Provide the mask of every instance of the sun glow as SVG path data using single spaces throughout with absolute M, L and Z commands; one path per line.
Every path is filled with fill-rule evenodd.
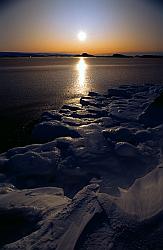
M 84 31 L 80 31 L 78 34 L 78 39 L 83 42 L 84 41 L 87 39 L 87 36 L 85 32 Z

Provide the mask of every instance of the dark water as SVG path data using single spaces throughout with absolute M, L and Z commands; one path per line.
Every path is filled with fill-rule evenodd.
M 75 102 L 81 95 L 85 95 L 90 91 L 106 92 L 109 87 L 113 86 L 117 86 L 122 84 L 163 83 L 163 59 L 153 59 L 131 58 L 127 59 L 109 58 L 56 58 L 50 57 L 48 58 L 24 58 L 0 59 L 0 151 L 3 151 L 15 145 L 23 145 L 30 142 L 30 130 L 34 122 L 45 109 L 57 109 L 67 102 Z

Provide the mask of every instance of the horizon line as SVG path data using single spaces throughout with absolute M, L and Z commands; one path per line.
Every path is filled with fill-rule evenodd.
M 30 53 L 47 54 L 61 54 L 76 55 L 85 53 L 95 55 L 110 55 L 117 54 L 136 55 L 142 54 L 147 55 L 148 53 L 148 55 L 152 54 L 159 55 L 163 54 L 163 51 L 145 51 L 129 52 L 104 52 L 106 53 L 102 52 L 101 53 L 99 52 L 95 53 L 83 52 L 63 52 L 62 50 L 62 52 L 44 51 L 11 51 L 6 50 L 4 51 L 0 51 L 0 53 Z

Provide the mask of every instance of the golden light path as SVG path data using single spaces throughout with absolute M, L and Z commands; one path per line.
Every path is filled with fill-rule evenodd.
M 85 58 L 80 58 L 80 59 L 77 65 L 78 75 L 78 92 L 83 93 L 85 92 L 86 88 L 86 73 L 87 65 L 84 59 Z

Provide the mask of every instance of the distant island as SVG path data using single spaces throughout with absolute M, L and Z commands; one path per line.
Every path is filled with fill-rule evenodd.
M 86 53 L 83 53 L 75 56 L 80 57 L 78 56 L 83 57 L 107 57 L 122 58 L 130 58 L 131 57 L 131 58 L 134 56 L 131 56 L 120 54 L 106 55 L 94 55 Z
M 85 52 L 81 54 L 76 54 L 58 53 L 47 53 L 23 52 L 0 52 L 0 56 L 1 58 L 4 57 L 98 57 L 115 58 L 163 58 L 163 55 L 146 54 L 142 55 L 137 55 L 133 56 L 131 55 L 127 55 L 116 53 L 112 55 L 93 55 Z
M 75 57 L 98 57 L 95 55 L 89 54 L 85 52 L 84 53 L 75 55 Z

